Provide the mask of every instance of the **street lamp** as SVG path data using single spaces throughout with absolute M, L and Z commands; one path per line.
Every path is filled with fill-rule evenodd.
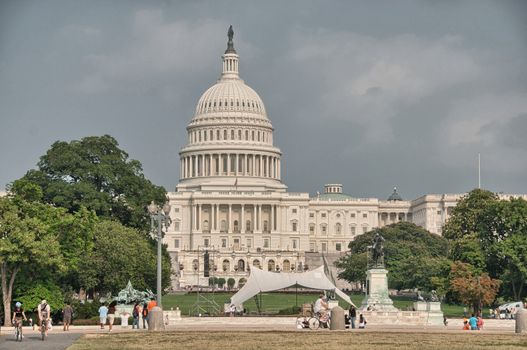
M 157 306 L 162 307 L 162 248 L 162 241 L 163 235 L 162 226 L 164 225 L 167 231 L 171 223 L 171 220 L 169 215 L 171 207 L 167 201 L 161 208 L 152 201 L 147 208 L 151 221 L 151 233 L 153 237 L 157 240 Z M 155 229 L 157 225 L 157 233 Z

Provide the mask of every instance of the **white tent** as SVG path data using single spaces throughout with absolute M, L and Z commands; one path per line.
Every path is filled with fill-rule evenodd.
M 290 287 L 297 285 L 302 287 L 320 290 L 330 291 L 334 291 L 338 296 L 351 305 L 355 306 L 348 296 L 334 285 L 327 277 L 324 272 L 324 267 L 322 266 L 313 270 L 301 273 L 286 273 L 282 272 L 278 273 L 265 271 L 253 266 L 248 280 L 244 286 L 231 298 L 231 303 L 238 307 L 244 302 L 261 292 L 266 292 L 278 290 Z

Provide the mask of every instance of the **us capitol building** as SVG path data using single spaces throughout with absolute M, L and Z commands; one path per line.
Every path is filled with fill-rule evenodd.
M 325 263 L 329 266 L 347 250 L 347 246 L 355 237 L 372 229 L 401 221 L 412 222 L 438 235 L 457 201 L 463 194 L 429 194 L 411 201 L 403 200 L 396 190 L 385 200 L 374 198 L 355 198 L 344 193 L 342 184 L 326 184 L 323 193 L 311 198 L 308 193 L 287 193 L 287 187 L 281 180 L 281 150 L 273 144 L 273 127 L 260 96 L 239 77 L 239 57 L 232 42 L 233 32 L 230 28 L 228 46 L 222 58 L 222 72 L 218 81 L 203 93 L 197 104 L 195 114 L 187 127 L 188 143 L 179 153 L 181 166 L 180 179 L 175 192 L 168 192 L 171 209 L 172 224 L 163 238 L 172 259 L 174 274 L 172 281 L 173 290 L 194 285 L 207 286 L 209 277 L 204 277 L 204 252 L 208 251 L 211 277 L 233 278 L 242 285 L 253 266 L 272 271 L 302 271 L 315 268 Z

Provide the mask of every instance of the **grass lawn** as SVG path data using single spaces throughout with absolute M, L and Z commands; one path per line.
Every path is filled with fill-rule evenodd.
M 274 314 L 281 310 L 292 307 L 296 305 L 300 306 L 304 303 L 312 303 L 317 299 L 318 295 L 314 294 L 299 293 L 298 295 L 291 293 L 262 293 L 262 312 L 266 314 Z M 183 315 L 188 315 L 192 314 L 193 306 L 197 301 L 197 295 L 194 293 L 182 295 L 165 295 L 163 298 L 163 307 L 167 309 L 179 307 Z M 229 300 L 234 293 L 217 292 L 219 293 L 201 293 L 206 297 L 213 300 L 220 305 L 220 309 L 223 310 L 223 304 Z M 442 304 L 443 311 L 447 317 L 463 317 L 463 306 L 459 305 Z M 394 305 L 401 310 L 406 310 L 413 305 L 413 301 L 408 298 L 394 298 Z M 254 299 L 250 299 L 244 303 L 244 307 L 251 313 L 257 313 L 257 308 Z M 356 305 L 360 305 L 363 298 L 363 295 L 352 295 L 351 298 Z M 347 307 L 342 302 L 341 307 Z
M 241 350 L 291 349 L 316 350 L 358 349 L 363 350 L 376 349 L 374 350 L 403 349 L 416 350 L 428 349 L 451 350 L 462 349 L 467 350 L 493 347 L 502 350 L 523 349 L 527 348 L 527 337 L 523 336 L 477 333 L 428 333 L 418 332 L 414 333 L 400 332 L 353 332 L 307 331 L 285 332 L 274 331 L 258 332 L 223 332 L 213 331 L 209 332 L 180 331 L 176 332 L 105 334 L 93 334 L 84 336 L 67 350 L 88 350 L 95 349 L 99 350 L 182 349 L 218 349 Z

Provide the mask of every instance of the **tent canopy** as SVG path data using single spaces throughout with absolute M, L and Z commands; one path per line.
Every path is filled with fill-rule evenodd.
M 290 287 L 297 285 L 303 287 L 313 289 L 329 291 L 333 291 L 341 298 L 349 304 L 355 306 L 349 297 L 335 286 L 327 277 L 324 272 L 324 267 L 321 266 L 313 270 L 301 273 L 286 273 L 282 272 L 278 273 L 265 271 L 253 266 L 248 280 L 244 286 L 231 298 L 231 303 L 237 306 L 261 292 L 266 292 L 278 290 Z

